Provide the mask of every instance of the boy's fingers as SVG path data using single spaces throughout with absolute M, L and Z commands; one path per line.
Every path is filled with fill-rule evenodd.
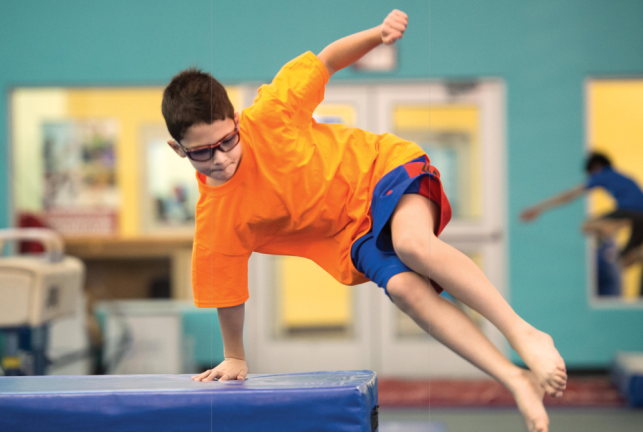
M 195 379 L 199 381 L 206 377 L 210 374 L 211 370 L 208 370 L 200 374 L 193 377 L 191 378 L 194 379 Z
M 390 36 L 383 40 L 383 42 L 387 45 L 391 45 L 395 43 L 399 38 L 400 37 L 390 37 Z
M 399 32 L 393 32 L 389 35 L 391 43 L 396 41 L 402 37 L 402 34 Z
M 390 15 L 392 16 L 388 16 L 384 21 L 384 22 L 389 23 L 397 23 L 402 25 L 406 25 L 408 21 L 407 20 L 406 18 L 398 16 Z
M 394 10 L 391 14 L 393 16 L 400 19 L 408 20 L 408 16 L 407 14 L 403 12 L 398 10 Z
M 393 37 L 401 37 L 403 33 L 401 31 L 394 29 L 391 28 L 386 34 L 386 36 Z
M 394 20 L 406 23 L 408 22 L 408 17 L 404 14 L 405 15 L 395 14 L 397 15 L 392 15 L 392 17 Z
M 222 374 L 221 372 L 216 370 L 212 370 L 209 375 L 205 378 L 204 377 L 203 381 L 212 381 L 216 378 L 220 377 Z
M 225 381 L 229 380 L 229 375 L 227 374 L 223 374 L 219 379 L 219 381 Z
M 406 27 L 406 25 L 402 23 L 398 22 L 392 22 L 388 24 L 391 28 L 391 29 L 396 30 L 401 32 L 405 31 Z
M 406 14 L 401 14 L 394 11 L 389 14 L 384 20 L 385 23 L 399 22 L 406 26 L 408 22 L 408 18 L 407 18 Z

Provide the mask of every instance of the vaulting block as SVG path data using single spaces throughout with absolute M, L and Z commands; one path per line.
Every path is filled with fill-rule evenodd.
M 611 369 L 611 380 L 613 384 L 617 386 L 622 394 L 626 399 L 629 405 L 634 408 L 643 408 L 643 352 L 619 352 L 616 356 Z
M 244 432 L 299 431 L 372 432 L 377 429 L 377 375 L 370 371 L 338 371 L 291 374 L 251 375 L 244 381 L 210 382 L 193 382 L 188 375 L 57 376 L 15 377 L 0 377 L 0 431 L 59 431 L 63 432 L 144 431 L 225 431 Z

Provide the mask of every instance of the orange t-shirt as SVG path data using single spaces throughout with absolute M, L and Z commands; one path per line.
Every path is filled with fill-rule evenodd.
M 314 261 L 341 283 L 352 285 L 367 282 L 366 277 L 355 269 L 350 256 L 352 243 L 371 229 L 370 209 L 372 193 L 378 181 L 391 170 L 425 153 L 419 146 L 390 134 L 380 135 L 338 124 L 319 124 L 311 117 L 315 109 L 322 101 L 329 76 L 324 64 L 310 51 L 285 64 L 270 85 L 262 85 L 253 104 L 242 112 L 240 119 L 240 133 L 243 155 L 236 173 L 227 183 L 217 187 L 206 185 L 204 175 L 197 174 L 200 194 L 196 209 L 196 227 L 192 265 L 192 280 L 195 303 L 198 307 L 228 307 L 242 304 L 248 299 L 247 264 L 252 252 L 305 257 Z

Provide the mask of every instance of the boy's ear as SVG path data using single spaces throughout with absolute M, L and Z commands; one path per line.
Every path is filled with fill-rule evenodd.
M 168 144 L 180 157 L 185 158 L 186 156 L 185 152 L 183 151 L 173 139 L 169 139 L 167 142 Z
M 236 125 L 237 124 L 238 126 L 239 122 L 240 114 L 237 110 L 234 115 L 234 120 Z

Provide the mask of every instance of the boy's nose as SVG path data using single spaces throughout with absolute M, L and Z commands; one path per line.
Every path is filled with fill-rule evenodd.
M 219 164 L 224 163 L 227 158 L 224 152 L 217 150 L 215 150 L 214 154 L 211 160 L 213 165 L 214 164 Z

